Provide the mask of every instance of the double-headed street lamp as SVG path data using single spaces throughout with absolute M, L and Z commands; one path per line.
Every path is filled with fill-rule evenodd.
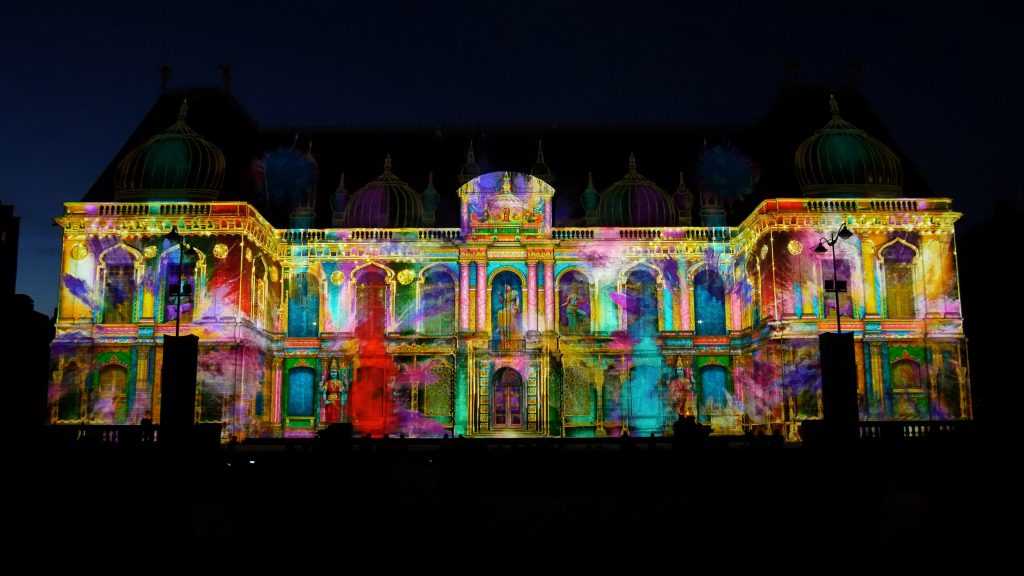
M 186 249 L 191 257 L 196 255 L 195 248 L 184 242 L 184 238 L 177 230 L 176 226 L 173 226 L 171 231 L 163 236 L 165 239 L 175 244 L 179 247 L 179 260 L 177 274 L 177 280 L 174 293 L 176 298 L 175 337 L 180 336 L 180 315 L 181 299 L 183 291 L 187 295 L 191 295 L 192 291 L 192 286 L 187 284 L 182 285 L 183 265 L 183 259 Z
M 844 222 L 836 233 L 831 235 L 829 239 L 821 238 L 818 245 L 813 251 L 822 255 L 827 252 L 826 244 L 831 248 L 832 252 L 833 272 L 832 287 L 835 297 L 835 303 L 837 326 L 837 333 L 841 334 L 839 293 L 846 290 L 846 282 L 838 280 L 835 252 L 835 245 L 840 239 L 845 240 L 850 238 L 853 234 L 847 227 Z M 828 283 L 826 282 L 825 288 L 828 289 Z

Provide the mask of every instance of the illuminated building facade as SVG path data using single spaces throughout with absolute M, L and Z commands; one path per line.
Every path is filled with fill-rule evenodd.
M 331 133 L 310 136 L 310 142 L 250 125 L 224 149 L 190 128 L 191 109 L 203 110 L 199 98 L 165 95 L 150 116 L 170 124 L 169 101 L 181 107 L 171 128 L 137 133 L 83 202 L 69 202 L 56 220 L 65 235 L 49 410 L 51 423 L 132 424 L 149 415 L 159 422 L 162 337 L 180 330 L 200 337 L 196 421 L 224 423 L 225 434 L 243 437 L 307 436 L 332 423 L 349 422 L 359 434 L 577 436 L 668 434 L 679 415 L 690 415 L 723 434 L 761 426 L 794 435 L 799 421 L 821 417 L 818 334 L 835 329 L 837 306 L 844 330 L 855 332 L 859 406 L 861 420 L 935 420 L 972 418 L 953 226 L 959 216 L 948 199 L 904 194 L 904 164 L 889 147 L 844 120 L 833 100 L 831 121 L 795 146 L 766 144 L 789 161 L 759 165 L 726 138 L 672 159 L 669 170 L 680 171 L 678 189 L 670 194 L 639 172 L 643 155 L 622 155 L 613 170 L 626 174 L 599 191 L 591 175 L 563 192 L 540 147 L 529 171 L 508 166 L 482 171 L 473 152 L 488 145 L 460 140 L 461 170 L 451 169 L 453 155 L 431 151 L 430 136 L 393 134 L 382 144 L 360 146 L 372 133 L 345 132 L 355 145 L 334 156 L 333 194 L 317 194 L 331 159 Z M 417 161 L 453 175 L 435 189 L 433 171 L 421 193 L 398 177 L 398 156 L 377 155 L 378 176 L 349 194 L 341 167 L 366 164 L 352 159 L 402 144 L 413 139 Z M 854 235 L 835 244 L 836 263 L 813 248 L 845 223 Z M 195 252 L 185 255 L 164 236 L 178 230 Z M 833 279 L 847 282 L 838 302 L 823 286 Z M 228 131 L 211 111 L 203 134 Z M 772 180 L 771 196 L 754 200 L 761 180 Z M 826 117 L 827 92 L 815 109 L 818 126 Z M 578 215 L 559 209 L 559 195 L 569 198 Z M 598 146 L 611 135 L 584 135 Z M 726 222 L 742 208 L 741 221 Z

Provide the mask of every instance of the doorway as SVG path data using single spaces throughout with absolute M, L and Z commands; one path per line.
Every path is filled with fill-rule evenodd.
M 493 428 L 498 429 L 516 429 L 522 427 L 522 403 L 523 383 L 521 375 L 514 368 L 504 367 L 495 372 L 493 379 L 492 399 L 493 411 Z

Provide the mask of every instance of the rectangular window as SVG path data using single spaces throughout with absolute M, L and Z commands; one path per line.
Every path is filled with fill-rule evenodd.
M 836 285 L 834 281 L 838 279 L 839 299 L 839 312 L 841 317 L 853 318 L 853 312 L 850 277 L 850 261 L 837 258 L 835 262 L 835 275 L 833 269 L 833 264 L 830 258 L 821 260 L 824 293 L 823 297 L 824 305 L 823 315 L 824 319 L 834 318 L 836 307 Z

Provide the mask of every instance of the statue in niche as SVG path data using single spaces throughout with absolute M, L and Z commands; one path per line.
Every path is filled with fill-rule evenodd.
M 584 335 L 590 333 L 590 315 L 589 286 L 586 279 L 577 273 L 572 272 L 562 278 L 559 284 L 559 292 L 562 296 L 560 307 L 561 322 L 563 334 L 570 335 Z
M 500 298 L 501 309 L 498 312 L 498 323 L 499 339 L 504 342 L 509 342 L 519 337 L 519 323 L 521 315 L 519 293 L 509 284 L 505 282 Z
M 695 398 L 692 379 L 687 373 L 686 369 L 683 363 L 682 357 L 677 357 L 674 368 L 674 373 L 668 384 L 668 391 L 670 402 L 676 414 L 683 417 L 690 416 L 695 416 Z
M 337 360 L 332 360 L 327 379 L 323 383 L 321 391 L 322 407 L 322 412 L 321 421 L 329 423 L 336 423 L 341 422 L 342 409 L 347 399 L 348 387 L 342 372 L 338 368 Z

